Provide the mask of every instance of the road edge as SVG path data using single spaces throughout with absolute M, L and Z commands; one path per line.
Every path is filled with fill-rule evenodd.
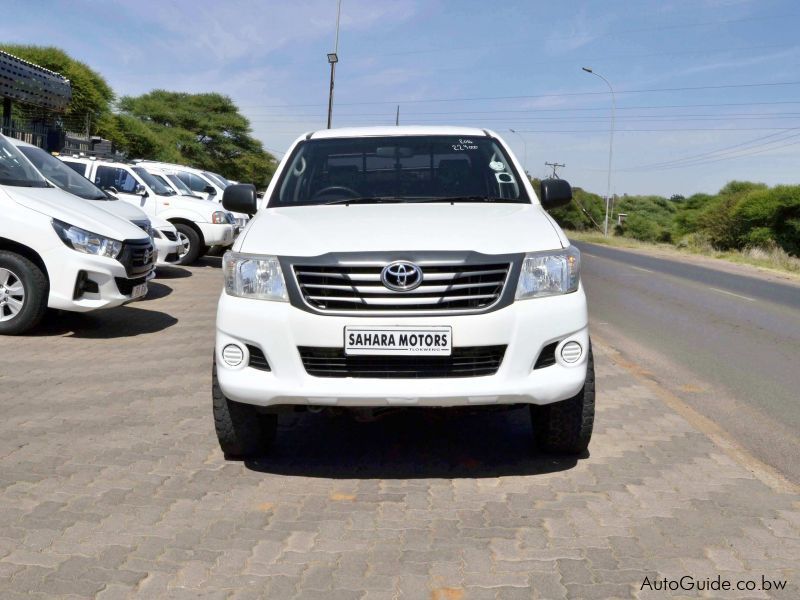
M 592 343 L 598 343 L 608 350 L 611 360 L 653 391 L 661 401 L 687 421 L 690 425 L 710 439 L 714 444 L 764 484 L 777 492 L 791 494 L 800 494 L 800 485 L 794 484 L 776 469 L 757 458 L 735 440 L 727 431 L 707 417 L 697 411 L 660 383 L 648 372 L 643 369 L 634 361 L 627 357 L 625 353 L 602 336 L 592 332 Z

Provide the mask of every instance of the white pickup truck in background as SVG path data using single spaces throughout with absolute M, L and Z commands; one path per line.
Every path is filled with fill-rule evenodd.
M 177 230 L 180 244 L 178 264 L 184 265 L 192 263 L 205 254 L 211 246 L 229 247 L 235 238 L 235 227 L 227 213 L 218 203 L 177 194 L 174 189 L 165 185 L 148 173 L 146 169 L 139 165 L 77 157 L 63 156 L 59 159 L 101 188 L 138 207 L 150 216 L 157 216 L 171 222 Z
M 139 227 L 49 183 L 8 139 L 0 134 L 0 269 L 0 335 L 20 334 L 32 328 L 40 321 L 48 307 L 69 311 L 83 312 L 118 306 L 147 294 L 147 279 L 154 267 L 155 250 L 150 236 Z
M 168 265 L 177 263 L 179 259 L 178 250 L 179 245 L 176 228 L 169 222 L 157 216 L 148 216 L 140 209 L 126 202 L 119 201 L 116 197 L 100 189 L 87 179 L 41 148 L 17 139 L 9 139 L 26 157 L 49 182 L 67 192 L 94 203 L 99 207 L 115 215 L 128 220 L 148 233 L 154 241 L 157 253 L 157 265 Z

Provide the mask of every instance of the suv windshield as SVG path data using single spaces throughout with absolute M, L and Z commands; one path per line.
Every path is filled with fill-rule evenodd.
M 143 168 L 141 167 L 134 167 L 133 170 L 157 195 L 164 196 L 170 196 L 178 194 L 173 189 L 157 179 Z
M 23 187 L 34 187 L 41 188 L 50 187 L 48 183 L 42 176 L 24 157 L 15 146 L 2 136 L 0 136 L 0 185 Z
M 269 202 L 268 207 L 331 204 L 355 202 L 497 202 L 530 203 L 517 172 L 499 142 L 489 137 L 428 135 L 316 139 L 307 140 L 298 144 L 283 171 Z
M 99 200 L 104 201 L 113 199 L 87 179 L 77 173 L 63 162 L 39 147 L 27 146 L 19 146 L 18 148 L 44 176 L 64 191 L 88 200 Z

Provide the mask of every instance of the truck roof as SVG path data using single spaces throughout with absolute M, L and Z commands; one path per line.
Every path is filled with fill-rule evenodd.
M 326 129 L 309 132 L 304 138 L 309 139 L 320 139 L 352 137 L 393 136 L 440 135 L 483 137 L 494 135 L 491 131 L 469 127 L 445 126 L 417 126 L 413 125 L 401 126 L 388 126 L 353 127 Z

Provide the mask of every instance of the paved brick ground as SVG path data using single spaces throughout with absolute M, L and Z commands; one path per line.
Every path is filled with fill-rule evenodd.
M 576 461 L 530 454 L 529 422 L 524 411 L 467 415 L 429 412 L 395 415 L 370 424 L 312 414 L 287 420 L 272 456 L 250 464 L 224 461 L 216 445 L 210 413 L 209 374 L 215 301 L 221 281 L 212 258 L 204 267 L 181 270 L 153 285 L 149 300 L 94 316 L 51 316 L 35 337 L 2 340 L 0 377 L 0 598 L 228 598 L 421 599 L 679 597 L 674 593 L 640 591 L 642 580 L 677 576 L 789 579 L 789 588 L 775 597 L 800 598 L 800 497 L 771 490 L 655 397 L 651 389 L 619 366 L 605 347 L 597 346 L 599 414 L 590 457 Z M 709 593 L 709 597 L 760 598 L 769 594 L 754 592 Z

